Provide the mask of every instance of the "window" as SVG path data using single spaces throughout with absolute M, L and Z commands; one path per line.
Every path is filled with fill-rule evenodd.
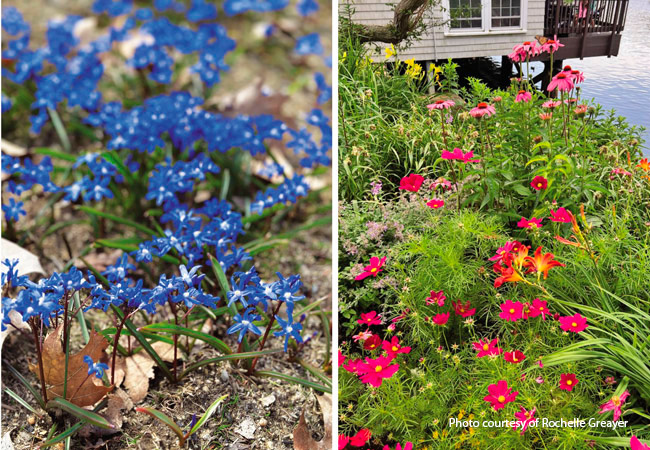
M 521 19 L 521 4 L 520 0 L 491 0 L 492 5 L 491 16 L 491 28 L 516 27 L 520 27 Z
M 466 33 L 477 33 L 494 31 L 511 32 L 518 32 L 525 29 L 526 6 L 527 0 L 442 0 L 448 12 L 446 14 L 448 31 L 461 34 Z
M 481 0 L 450 0 L 450 27 L 453 29 L 479 29 L 483 28 L 482 23 L 482 7 Z

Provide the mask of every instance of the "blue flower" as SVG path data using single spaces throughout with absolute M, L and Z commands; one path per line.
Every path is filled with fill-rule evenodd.
M 299 343 L 303 342 L 300 332 L 302 331 L 302 325 L 299 323 L 294 323 L 293 318 L 290 312 L 286 321 L 280 317 L 276 315 L 275 317 L 278 323 L 281 327 L 281 330 L 274 332 L 274 336 L 278 337 L 283 336 L 285 337 L 284 346 L 284 351 L 287 352 L 289 339 L 293 338 Z
M 195 286 L 199 286 L 201 282 L 205 275 L 204 274 L 200 275 L 196 275 L 197 271 L 201 268 L 200 264 L 191 268 L 189 273 L 185 265 L 180 265 L 179 268 L 183 282 L 185 282 L 188 287 Z
M 7 112 L 11 109 L 13 104 L 11 99 L 4 94 L 3 92 L 1 95 L 1 109 L 2 113 L 6 113 Z
M 212 20 L 217 17 L 217 13 L 216 6 L 212 4 L 204 2 L 206 0 L 193 0 L 191 6 L 186 15 L 187 19 L 192 22 L 196 22 L 204 20 Z
M 239 332 L 238 341 L 240 343 L 242 342 L 244 335 L 248 332 L 258 335 L 262 334 L 261 330 L 252 322 L 256 320 L 260 320 L 260 316 L 255 314 L 251 314 L 252 309 L 246 309 L 242 316 L 239 312 L 232 318 L 235 324 L 228 328 L 227 333 L 231 334 Z
M 226 0 L 223 6 L 224 10 L 228 16 L 231 16 L 249 11 L 262 12 L 267 12 L 279 10 L 284 8 L 289 4 L 289 0 Z
M 298 13 L 303 16 L 308 16 L 317 12 L 320 8 L 317 0 L 299 0 L 296 6 Z
M 314 54 L 319 55 L 323 53 L 324 49 L 321 43 L 320 39 L 320 35 L 317 33 L 313 33 L 302 37 L 297 40 L 295 45 L 294 52 L 299 55 L 303 55 Z
M 132 0 L 95 0 L 92 6 L 92 11 L 97 14 L 100 14 L 104 12 L 108 13 L 109 16 L 114 17 L 122 15 L 127 14 L 131 11 L 133 4 Z
M 24 20 L 22 14 L 14 7 L 11 6 L 2 8 L 2 28 L 8 33 L 13 36 L 23 33 L 29 33 L 31 27 Z
M 300 279 L 300 275 L 292 275 L 285 279 L 281 273 L 277 272 L 276 274 L 279 279 L 276 289 L 278 300 L 285 302 L 287 306 L 287 311 L 291 314 L 294 308 L 294 302 L 299 301 L 306 297 L 302 295 L 294 295 L 299 291 L 302 286 L 302 283 Z
M 316 73 L 314 77 L 315 81 L 320 92 L 317 101 L 319 105 L 326 102 L 332 98 L 332 87 L 326 84 L 325 77 L 322 73 Z
M 22 202 L 16 202 L 14 198 L 11 197 L 8 204 L 3 204 L 2 209 L 5 214 L 6 221 L 18 221 L 21 215 L 26 215 L 26 211 L 23 209 L 24 203 Z
M 95 374 L 96 378 L 100 379 L 104 376 L 104 371 L 108 371 L 109 367 L 106 363 L 100 363 L 102 362 L 95 363 L 89 355 L 84 355 L 83 360 L 88 366 L 88 375 Z

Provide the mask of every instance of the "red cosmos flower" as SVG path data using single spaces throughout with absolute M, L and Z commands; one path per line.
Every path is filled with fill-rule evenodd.
M 622 405 L 630 394 L 626 389 L 620 396 L 614 395 L 609 401 L 604 404 L 600 406 L 599 414 L 602 414 L 608 411 L 612 410 L 614 411 L 613 418 L 615 422 L 619 419 L 622 413 L 621 407 Z
M 532 410 L 528 411 L 523 407 L 521 407 L 520 411 L 515 413 L 515 418 L 519 420 L 516 425 L 513 426 L 513 430 L 516 430 L 520 424 L 522 426 L 522 430 L 520 434 L 523 435 L 530 424 L 536 423 L 538 418 L 534 418 L 535 413 L 537 408 L 532 408 Z
M 364 362 L 360 359 L 355 360 L 349 359 L 348 359 L 346 364 L 343 365 L 343 368 L 347 371 L 354 374 L 358 374 L 359 372 L 359 366 Z
M 523 308 L 523 304 L 519 302 L 512 302 L 511 300 L 507 300 L 506 302 L 500 305 L 502 311 L 499 315 L 500 318 L 505 320 L 514 322 L 518 320 L 523 318 L 522 314 Z
M 487 356 L 498 355 L 503 354 L 503 349 L 497 347 L 498 338 L 496 338 L 488 342 L 487 339 L 485 341 L 481 340 L 472 344 L 475 350 L 479 352 L 476 356 L 479 358 Z
M 380 325 L 381 323 L 381 316 L 376 313 L 378 312 L 374 311 L 369 311 L 371 312 L 361 314 L 361 318 L 357 320 L 357 323 L 362 325 L 365 324 L 369 326 L 374 325 Z
M 443 325 L 447 323 L 449 319 L 450 313 L 440 313 L 431 318 L 432 322 L 433 323 L 437 325 Z
M 424 180 L 423 176 L 415 174 L 412 174 L 408 176 L 401 179 L 399 189 L 401 190 L 405 190 L 413 192 L 418 192 Z
M 521 351 L 517 350 L 516 350 L 512 352 L 505 352 L 504 355 L 504 359 L 508 362 L 515 364 L 517 364 L 523 361 L 527 357 Z
M 572 223 L 572 213 L 564 208 L 560 206 L 555 212 L 552 208 L 550 211 L 551 216 L 550 219 L 552 222 L 565 223 Z
M 544 190 L 548 187 L 548 183 L 547 179 L 541 176 L 536 176 L 532 179 L 531 183 L 531 187 L 536 190 L 541 191 L 539 190 Z
M 550 314 L 550 313 L 547 307 L 547 301 L 543 301 L 538 298 L 534 299 L 530 308 L 528 316 L 531 318 L 537 317 L 541 315 L 544 321 L 546 318 L 546 314 Z
M 587 319 L 578 313 L 573 316 L 569 316 L 561 317 L 558 319 L 561 325 L 561 329 L 565 331 L 570 331 L 576 333 L 578 333 L 584 330 L 588 327 Z
M 399 343 L 399 340 L 397 336 L 393 336 L 390 342 L 385 340 L 382 345 L 383 350 L 386 351 L 387 355 L 393 358 L 398 354 L 402 353 L 407 354 L 411 352 L 411 347 L 406 346 L 402 347 Z
M 630 442 L 631 450 L 650 450 L 650 446 L 643 444 L 636 436 L 632 436 Z
M 381 356 L 375 359 L 366 358 L 366 362 L 359 365 L 358 369 L 358 373 L 361 374 L 360 379 L 363 383 L 368 383 L 375 387 L 381 386 L 383 380 L 392 377 L 399 369 L 399 364 L 391 364 L 393 358 L 386 356 Z
M 538 273 L 543 273 L 544 279 L 547 279 L 548 275 L 548 271 L 554 267 L 565 267 L 565 264 L 560 263 L 554 259 L 554 255 L 551 253 L 546 253 L 542 256 L 542 249 L 540 245 L 536 250 L 533 257 L 525 257 L 524 266 L 528 268 L 527 273 L 537 272 Z
M 531 229 L 532 228 L 540 228 L 542 227 L 542 223 L 541 223 L 543 219 L 538 219 L 532 216 L 530 220 L 524 217 L 523 216 L 517 224 L 518 227 Z
M 368 429 L 361 429 L 354 435 L 356 436 L 351 437 L 349 443 L 353 446 L 357 447 L 361 447 L 365 445 L 370 439 L 372 435 L 371 431 Z
M 463 304 L 460 300 L 456 302 L 451 301 L 454 308 L 455 314 L 459 315 L 464 318 L 472 316 L 476 313 L 476 309 L 472 308 L 469 300 Z
M 346 447 L 350 440 L 350 438 L 344 435 L 340 434 L 338 437 L 338 450 L 342 450 Z
M 345 363 L 346 358 L 341 351 L 342 350 L 338 350 L 338 367 Z
M 470 110 L 470 115 L 475 118 L 481 118 L 484 116 L 490 117 L 491 115 L 495 113 L 495 108 L 487 103 L 481 102 L 474 108 Z
M 453 153 L 446 150 L 443 150 L 441 154 L 442 159 L 451 160 L 458 160 L 464 163 L 473 163 L 480 162 L 480 160 L 474 160 L 472 159 L 474 155 L 472 150 L 465 153 L 459 148 L 454 148 Z
M 359 281 L 364 279 L 370 276 L 376 277 L 382 271 L 382 267 L 386 261 L 386 257 L 381 258 L 374 256 L 370 260 L 370 264 L 364 268 L 364 272 L 356 276 L 355 280 Z
M 557 88 L 559 92 L 560 91 L 569 92 L 574 86 L 573 79 L 571 74 L 563 71 L 554 76 L 552 80 L 546 89 L 550 92 Z
M 559 385 L 560 389 L 568 391 L 572 391 L 575 386 L 579 381 L 573 373 L 569 373 L 565 374 L 563 373 L 560 377 L 560 381 Z
M 367 350 L 372 350 L 378 349 L 382 342 L 382 340 L 378 335 L 374 335 L 368 339 L 364 342 L 364 349 Z
M 517 95 L 515 99 L 515 102 L 527 102 L 531 100 L 532 96 L 530 92 L 524 90 L 520 90 Z
M 446 298 L 442 290 L 437 292 L 433 290 L 430 292 L 430 296 L 426 298 L 425 303 L 427 305 L 437 304 L 440 307 L 444 306 Z
M 445 203 L 444 200 L 435 198 L 432 199 L 426 203 L 426 205 L 433 209 L 437 209 L 443 207 Z
M 495 411 L 504 408 L 507 403 L 515 401 L 518 394 L 518 390 L 513 392 L 508 387 L 506 380 L 501 380 L 496 384 L 492 384 L 488 386 L 489 395 L 483 398 L 484 400 L 490 402 L 492 406 Z

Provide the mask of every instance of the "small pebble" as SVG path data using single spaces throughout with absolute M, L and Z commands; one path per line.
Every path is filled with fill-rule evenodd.
M 221 372 L 220 377 L 223 382 L 227 382 L 229 379 L 229 375 L 228 373 L 224 368 Z
M 268 421 L 264 418 L 261 418 L 258 422 L 258 426 L 262 427 L 266 427 L 268 425 Z
M 30 416 L 27 420 L 28 424 L 30 425 L 34 425 L 36 422 L 36 418 L 34 416 Z

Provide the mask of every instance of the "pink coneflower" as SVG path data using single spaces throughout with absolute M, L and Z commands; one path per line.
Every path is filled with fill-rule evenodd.
M 536 42 L 532 41 L 527 41 L 520 44 L 514 46 L 513 51 L 519 53 L 524 59 L 528 56 L 529 57 L 533 57 L 539 54 L 539 49 L 536 45 Z
M 526 357 L 523 352 L 519 351 L 520 350 L 516 350 L 512 352 L 506 352 L 504 353 L 504 357 L 505 361 L 515 364 L 517 364 L 523 362 L 526 358 Z
M 370 439 L 372 435 L 371 431 L 368 429 L 361 429 L 354 436 L 350 438 L 350 445 L 357 447 L 361 447 L 365 445 Z
M 359 342 L 359 341 L 363 342 L 373 336 L 372 332 L 368 331 L 362 331 L 352 337 L 355 342 Z
M 454 106 L 455 104 L 456 103 L 451 100 L 437 100 L 433 103 L 426 106 L 431 111 L 435 109 L 436 110 L 441 110 L 448 109 Z
M 520 90 L 517 95 L 515 99 L 515 102 L 527 102 L 531 100 L 533 95 L 529 92 L 524 90 Z
M 587 319 L 578 313 L 573 316 L 569 316 L 561 317 L 557 320 L 559 320 L 561 329 L 565 331 L 572 331 L 570 332 L 578 333 L 584 330 L 588 327 Z
M 604 404 L 600 406 L 599 414 L 602 414 L 608 411 L 613 410 L 614 412 L 613 416 L 614 422 L 618 421 L 622 413 L 621 407 L 622 405 L 630 394 L 626 389 L 620 396 L 614 395 L 609 401 Z
M 571 69 L 570 74 L 572 77 L 575 84 L 579 83 L 584 82 L 585 78 L 583 72 L 576 70 L 572 70 Z
M 444 206 L 445 202 L 441 199 L 434 198 L 432 199 L 426 203 L 427 206 L 433 209 L 438 209 Z
M 382 339 L 377 335 L 373 335 L 368 339 L 364 341 L 363 348 L 366 350 L 372 351 L 377 349 L 378 348 L 379 348 L 382 343 Z
M 548 181 L 545 177 L 541 176 L 538 175 L 533 178 L 531 182 L 531 187 L 536 190 L 540 191 L 541 190 L 545 190 L 548 186 Z
M 542 107 L 550 109 L 554 109 L 560 106 L 563 103 L 560 101 L 552 100 L 548 100 L 542 104 Z
M 415 174 L 410 175 L 405 177 L 401 179 L 399 189 L 402 190 L 406 190 L 412 192 L 417 192 L 420 188 L 424 180 L 423 176 Z
M 370 264 L 364 267 L 364 272 L 363 272 L 355 277 L 355 280 L 359 281 L 364 279 L 370 276 L 376 277 L 382 271 L 382 267 L 386 261 L 386 257 L 381 258 L 374 256 L 370 260 Z
M 540 228 L 542 227 L 542 223 L 541 223 L 543 219 L 538 219 L 534 217 L 531 217 L 531 219 L 527 219 L 523 216 L 517 224 L 518 227 L 522 228 L 526 228 L 530 229 L 535 228 Z
M 553 54 L 560 48 L 565 46 L 558 41 L 556 34 L 553 39 L 549 39 L 543 44 L 542 45 L 540 49 L 541 52 L 546 52 L 550 54 Z
M 470 115 L 475 118 L 481 118 L 484 116 L 490 117 L 491 115 L 495 113 L 495 107 L 483 102 L 481 102 L 474 108 L 470 110 Z
M 487 356 L 494 356 L 499 355 L 503 353 L 503 349 L 497 347 L 498 339 L 497 337 L 491 341 L 481 339 L 480 341 L 472 344 L 475 350 L 479 352 L 476 356 L 480 358 Z
M 343 450 L 346 447 L 350 440 L 350 438 L 344 435 L 339 435 L 338 438 L 338 448 L 339 450 Z
M 534 299 L 530 308 L 528 316 L 531 318 L 537 317 L 541 315 L 544 321 L 546 319 L 546 315 L 550 313 L 547 307 L 547 301 L 543 301 L 538 298 Z
M 489 395 L 483 398 L 484 400 L 490 402 L 492 406 L 495 411 L 504 408 L 507 403 L 515 401 L 518 394 L 518 390 L 513 392 L 508 387 L 506 380 L 501 380 L 496 384 L 492 384 L 488 386 Z
M 525 55 L 517 51 L 514 51 L 509 54 L 508 53 L 508 57 L 511 61 L 516 62 L 523 62 L 521 61 L 525 60 Z
M 398 354 L 402 354 L 400 353 L 406 354 L 410 353 L 411 347 L 406 346 L 402 346 L 399 344 L 399 340 L 397 336 L 393 336 L 391 341 L 384 341 L 382 345 L 382 350 L 386 351 L 387 355 L 394 358 Z
M 428 305 L 436 304 L 440 307 L 444 306 L 446 298 L 442 290 L 441 290 L 437 292 L 433 290 L 430 292 L 430 296 L 425 299 L 425 304 Z
M 574 85 L 570 73 L 568 74 L 564 72 L 561 72 L 554 76 L 547 89 L 550 92 L 556 89 L 556 88 L 560 91 L 567 92 L 573 89 Z
M 502 97 L 500 96 L 496 96 L 491 100 L 495 103 L 498 103 L 502 101 Z
M 563 373 L 560 377 L 560 381 L 559 385 L 560 389 L 568 391 L 572 391 L 575 386 L 580 382 L 573 373 Z
M 548 121 L 552 119 L 552 113 L 539 113 L 538 115 L 541 120 L 544 121 Z
M 381 316 L 376 313 L 378 312 L 374 311 L 371 311 L 367 313 L 362 313 L 357 321 L 358 324 L 370 326 L 373 325 L 380 325 L 381 323 Z
M 584 117 L 586 114 L 588 110 L 588 105 L 584 104 L 581 104 L 576 107 L 573 112 L 579 117 Z
M 514 322 L 522 318 L 523 305 L 519 302 L 512 302 L 511 300 L 507 300 L 506 302 L 500 305 L 501 311 L 502 311 L 499 315 L 500 318 L 507 321 L 512 321 Z
M 454 152 L 450 152 L 444 149 L 441 154 L 442 159 L 451 160 L 459 160 L 465 163 L 471 163 L 480 162 L 480 160 L 474 160 L 472 159 L 474 155 L 472 150 L 465 153 L 459 148 L 454 148 Z
M 452 306 L 453 304 L 455 314 L 456 314 L 464 318 L 470 317 L 476 313 L 476 309 L 472 308 L 469 300 L 463 303 L 459 300 L 456 302 L 452 301 Z
M 640 441 L 636 436 L 632 436 L 630 440 L 630 442 L 631 450 L 650 450 L 650 446 L 644 444 L 640 442 Z
M 572 223 L 572 213 L 564 208 L 562 206 L 556 210 L 550 209 L 550 219 L 552 222 L 565 223 Z
M 382 356 L 375 359 L 367 358 L 365 363 L 360 364 L 358 368 L 358 373 L 361 374 L 360 379 L 363 383 L 368 383 L 374 387 L 378 387 L 382 385 L 383 380 L 392 377 L 399 369 L 399 364 L 391 364 L 393 358 L 386 356 Z
M 449 312 L 447 313 L 441 313 L 436 315 L 431 318 L 432 323 L 436 324 L 437 325 L 443 325 L 447 323 L 449 319 L 450 314 Z
M 537 422 L 537 418 L 533 418 L 536 412 L 536 408 L 532 408 L 529 412 L 522 406 L 519 412 L 515 412 L 515 418 L 518 420 L 516 425 L 513 426 L 513 430 L 516 430 L 520 425 L 522 428 L 521 435 L 523 435 L 527 429 L 529 425 L 533 424 Z

